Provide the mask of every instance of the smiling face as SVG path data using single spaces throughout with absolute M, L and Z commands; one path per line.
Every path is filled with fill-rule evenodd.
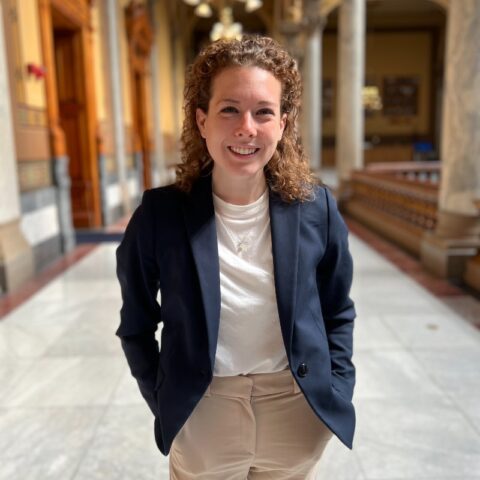
M 270 160 L 282 135 L 285 126 L 286 116 L 281 114 L 280 107 L 282 85 L 269 71 L 256 67 L 230 67 L 223 70 L 213 78 L 210 99 L 207 112 L 197 108 L 196 114 L 197 124 L 214 164 L 213 173 L 215 179 L 220 182 L 224 179 L 229 182 L 246 179 L 264 181 L 263 168 Z

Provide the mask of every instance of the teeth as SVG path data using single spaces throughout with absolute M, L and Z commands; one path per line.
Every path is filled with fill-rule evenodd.
M 234 147 L 230 147 L 230 148 L 233 152 L 238 154 L 245 155 L 253 154 L 256 150 L 255 148 L 248 148 Z

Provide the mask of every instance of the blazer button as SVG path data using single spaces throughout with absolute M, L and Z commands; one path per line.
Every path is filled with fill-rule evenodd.
M 297 374 L 302 378 L 306 376 L 308 372 L 308 367 L 305 363 L 301 363 L 298 368 L 297 370 Z

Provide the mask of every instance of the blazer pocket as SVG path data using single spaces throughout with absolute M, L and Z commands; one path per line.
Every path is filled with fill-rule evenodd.
M 351 401 L 351 395 L 349 396 L 345 388 L 341 386 L 345 384 L 345 380 L 339 375 L 332 371 L 331 376 L 331 383 L 332 389 L 336 391 L 345 401 Z
M 156 379 L 155 386 L 155 390 L 161 389 L 160 388 L 164 380 L 165 376 L 164 372 L 159 362 L 157 369 Z
M 168 361 L 176 351 L 175 335 L 172 335 L 163 339 L 165 346 L 160 348 L 156 382 L 156 390 L 160 389 L 165 377 L 165 370 L 168 369 Z
M 320 331 L 320 332 L 322 336 L 326 341 L 327 337 L 325 327 L 321 313 L 313 311 L 314 310 L 310 307 L 309 309 L 313 320 L 316 325 Z

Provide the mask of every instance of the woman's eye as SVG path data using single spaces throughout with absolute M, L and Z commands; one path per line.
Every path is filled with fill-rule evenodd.
M 266 108 L 264 109 L 262 109 L 257 112 L 260 115 L 274 115 L 274 114 L 273 110 Z
M 223 113 L 236 113 L 237 111 L 238 110 L 234 107 L 230 106 L 229 107 L 225 107 L 220 111 Z

